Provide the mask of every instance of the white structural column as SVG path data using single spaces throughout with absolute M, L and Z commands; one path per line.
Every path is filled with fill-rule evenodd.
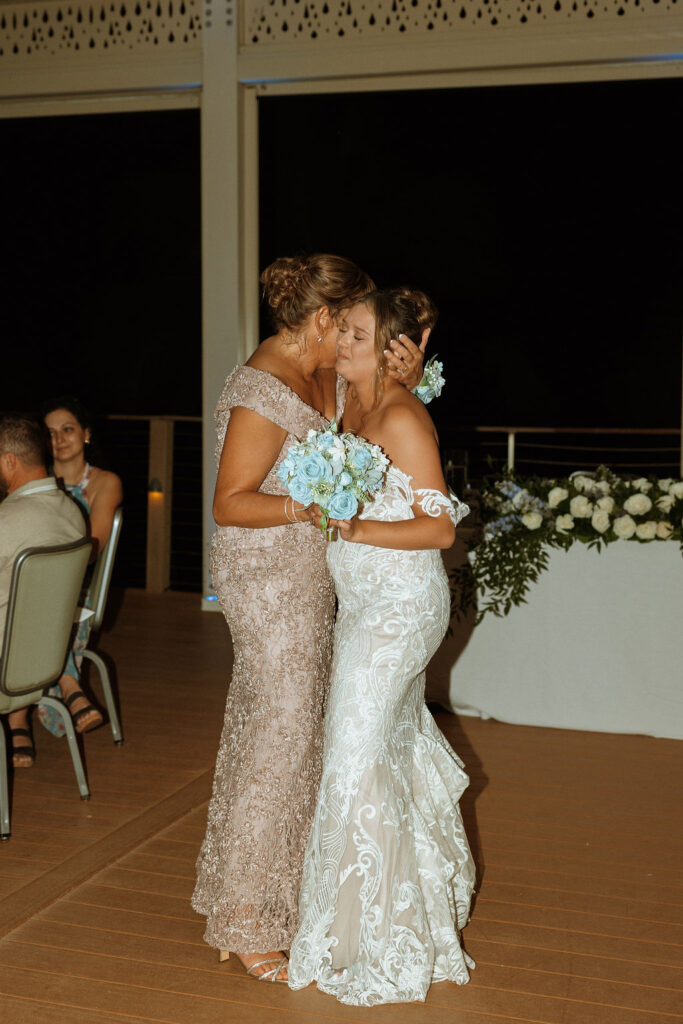
M 209 585 L 208 560 L 210 540 L 214 527 L 211 511 L 215 478 L 213 410 L 225 376 L 242 357 L 239 256 L 240 252 L 239 85 L 236 71 L 237 45 L 236 19 L 232 4 L 223 0 L 204 0 L 201 125 L 202 255 L 202 302 L 203 324 L 202 364 L 203 460 L 203 584 L 205 593 Z

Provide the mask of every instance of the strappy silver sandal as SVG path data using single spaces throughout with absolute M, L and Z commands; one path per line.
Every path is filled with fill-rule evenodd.
M 287 984 L 287 979 L 278 977 L 279 973 L 288 966 L 288 960 L 286 956 L 281 958 L 273 958 L 265 959 L 252 965 L 246 972 L 248 976 L 252 977 L 259 981 L 266 981 L 277 982 Z M 276 964 L 277 966 L 260 974 L 255 974 L 254 970 L 268 964 Z

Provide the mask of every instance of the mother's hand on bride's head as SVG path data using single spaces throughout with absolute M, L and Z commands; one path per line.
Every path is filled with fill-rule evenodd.
M 411 390 L 419 384 L 422 378 L 423 370 L 424 354 L 431 330 L 427 328 L 423 331 L 419 347 L 404 334 L 400 334 L 397 340 L 391 339 L 389 349 L 384 350 L 387 366 L 388 375 L 399 381 Z

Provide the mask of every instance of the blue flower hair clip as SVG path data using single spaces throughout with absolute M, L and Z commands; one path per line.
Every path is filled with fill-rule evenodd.
M 436 355 L 430 358 L 424 366 L 423 375 L 419 385 L 411 391 L 426 405 L 430 403 L 433 399 L 441 395 L 445 381 L 445 379 L 442 374 L 443 368 L 443 363 L 437 359 Z

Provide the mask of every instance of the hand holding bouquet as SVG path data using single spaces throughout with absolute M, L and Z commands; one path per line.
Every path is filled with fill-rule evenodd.
M 359 503 L 364 503 L 381 488 L 385 471 L 389 461 L 379 447 L 351 433 L 338 433 L 337 423 L 333 419 L 328 429 L 318 431 L 310 430 L 306 439 L 291 446 L 278 471 L 278 477 L 284 483 L 293 499 L 306 507 L 316 503 L 322 510 L 321 529 L 333 540 L 327 527 L 330 518 L 348 520 L 357 514 Z

